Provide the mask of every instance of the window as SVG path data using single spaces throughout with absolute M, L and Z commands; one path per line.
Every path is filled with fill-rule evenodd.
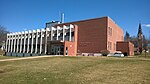
M 111 50 L 112 48 L 112 42 L 108 42 L 108 50 Z
M 108 27 L 108 35 L 112 36 L 112 28 L 110 27 Z
M 112 48 L 112 43 L 110 41 L 110 51 Z
M 66 47 L 66 55 L 68 55 L 68 47 Z
M 116 44 L 114 42 L 114 50 L 116 50 Z
M 111 32 L 110 34 L 112 37 L 112 27 L 110 31 Z

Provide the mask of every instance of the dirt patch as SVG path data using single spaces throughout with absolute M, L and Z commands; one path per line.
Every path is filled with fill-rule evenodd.
M 0 73 L 4 73 L 4 70 L 2 69 L 0 69 Z

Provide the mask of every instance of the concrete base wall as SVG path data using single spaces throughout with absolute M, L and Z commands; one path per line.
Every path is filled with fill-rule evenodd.
M 40 56 L 47 55 L 45 54 L 40 54 Z
M 29 53 L 24 53 L 24 57 L 27 57 L 32 55 Z
M 19 57 L 23 57 L 23 53 L 17 53 L 17 55 L 15 56 Z
M 20 57 L 24 57 L 33 56 L 37 56 L 46 55 L 44 54 L 38 54 L 32 53 L 34 54 L 28 53 L 16 53 L 12 52 L 8 52 L 7 51 L 6 56 L 11 56 Z
M 16 58 L 17 53 L 13 53 L 15 52 L 11 53 L 11 56 L 15 56 Z
M 30 55 L 32 56 L 40 56 L 40 54 L 33 53 L 33 54 Z
M 8 52 L 7 51 L 6 56 L 11 56 L 11 54 L 12 53 Z

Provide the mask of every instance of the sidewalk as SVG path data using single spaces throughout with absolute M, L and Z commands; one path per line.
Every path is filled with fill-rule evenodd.
M 54 56 L 48 55 L 44 55 L 46 56 L 39 56 L 27 57 L 16 58 L 8 59 L 4 59 L 0 60 L 0 62 L 9 61 L 14 61 L 18 60 L 31 59 L 39 58 L 52 57 L 56 57 L 53 55 Z

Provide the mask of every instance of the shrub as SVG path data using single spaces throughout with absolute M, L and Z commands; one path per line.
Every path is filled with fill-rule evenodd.
M 103 56 L 107 56 L 110 52 L 111 51 L 106 50 L 102 50 L 101 53 Z
M 5 53 L 6 52 L 0 49 L 0 55 L 4 55 Z

